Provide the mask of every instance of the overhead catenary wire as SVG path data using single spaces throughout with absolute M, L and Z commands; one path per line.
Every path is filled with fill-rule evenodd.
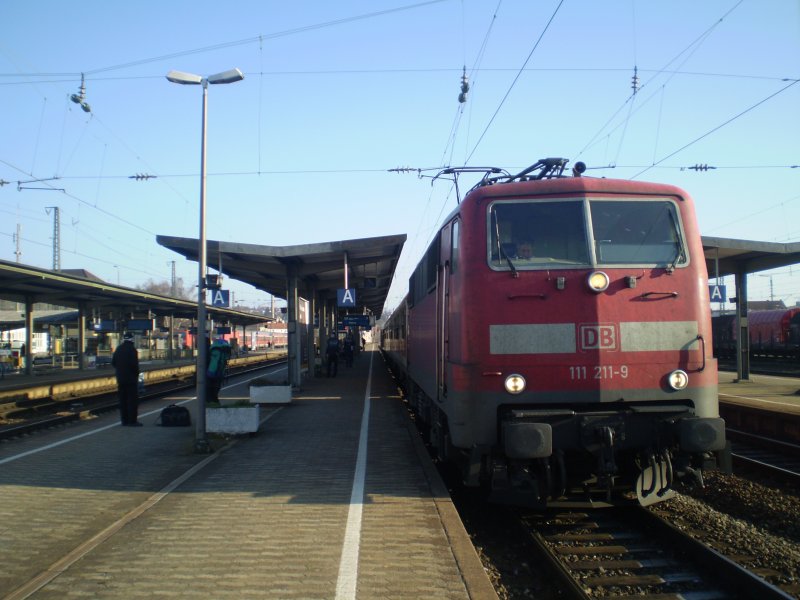
M 465 164 L 467 164 L 475 152 L 502 108 L 514 87 L 524 71 L 525 67 L 532 57 L 544 36 L 550 27 L 565 0 L 560 0 L 536 41 L 527 57 L 499 104 L 473 148 L 465 160 Z
M 651 166 L 640 171 L 630 178 L 634 179 L 651 169 L 651 168 L 672 157 L 724 127 L 789 89 L 798 83 L 800 80 L 795 80 L 787 85 L 732 117 L 721 123 L 713 128 L 657 161 Z
M 375 11 L 364 14 L 283 31 L 268 35 L 260 35 L 256 37 L 183 52 L 174 53 L 159 57 L 144 59 L 92 70 L 87 69 L 80 73 L 82 82 L 81 90 L 84 89 L 85 76 L 120 70 L 135 66 L 182 56 L 250 43 L 258 42 L 260 46 L 264 39 L 268 39 L 297 34 L 317 29 L 350 23 L 355 21 L 383 16 L 398 12 L 416 9 L 444 2 L 446 0 L 430 0 L 380 11 Z M 97 210 L 101 213 L 116 219 L 126 224 L 137 228 L 151 235 L 155 234 L 131 222 L 121 218 L 114 214 L 102 209 L 97 205 L 99 194 L 99 187 L 98 187 L 94 205 L 72 194 L 67 195 L 72 198 Z M 64 166 L 68 166 L 75 151 L 80 143 L 79 139 Z M 95 176 L 99 184 L 102 179 Z M 188 207 L 188 202 L 184 197 L 184 202 Z M 138 152 L 133 154 L 140 159 Z M 82 131 L 85 135 L 86 126 Z M 259 169 L 261 164 L 259 155 Z M 63 140 L 63 127 L 62 129 L 62 142 Z M 84 112 L 88 112 L 84 107 Z
M 290 70 L 260 70 L 256 73 L 244 71 L 245 75 L 249 77 L 256 75 L 275 76 L 361 75 L 403 74 L 462 73 L 462 67 L 443 67 L 441 68 L 396 68 L 362 69 Z M 790 81 L 792 77 L 749 74 L 658 69 L 650 69 L 639 67 L 638 74 L 650 73 L 673 76 L 677 75 L 684 76 L 709 78 L 740 79 L 758 81 Z M 23 78 L 19 81 L 0 81 L 0 86 L 32 85 L 34 78 L 59 78 L 36 82 L 50 84 L 72 82 L 74 75 L 69 73 L 46 74 L 38 73 L 0 73 L 0 78 Z M 522 73 L 630 73 L 630 67 L 525 67 Z M 163 80 L 163 74 L 150 75 L 99 77 L 92 78 L 92 82 Z M 520 68 L 480 67 L 481 73 L 518 73 Z M 475 72 L 470 71 L 468 76 L 473 77 Z
M 668 74 L 669 76 L 667 83 L 680 71 L 668 71 L 666 70 L 682 56 L 689 53 L 684 59 L 680 65 L 684 64 L 688 59 L 723 21 L 745 1 L 739 0 L 736 4 L 727 11 L 709 27 L 705 30 L 691 42 L 682 50 L 668 61 L 662 68 L 655 71 L 655 75 L 628 96 L 624 103 L 613 114 L 582 149 L 576 154 L 576 158 L 580 158 L 583 154 L 603 132 L 625 106 L 633 102 L 638 92 L 662 74 Z M 647 103 L 652 98 L 652 94 L 647 100 Z
M 362 169 L 358 168 L 350 169 L 314 169 L 313 160 L 305 163 L 301 160 L 299 165 L 295 164 L 291 166 L 298 167 L 292 170 L 270 171 L 262 171 L 263 166 L 260 157 L 258 163 L 254 164 L 252 163 L 246 166 L 258 167 L 257 169 L 240 171 L 234 170 L 227 170 L 216 173 L 209 173 L 209 177 L 247 177 L 254 174 L 273 173 L 290 177 L 307 174 L 329 174 L 336 178 L 338 174 L 355 173 L 365 173 L 382 171 L 384 169 Z M 468 117 L 470 117 L 470 113 L 462 113 L 454 122 L 457 126 L 451 136 L 454 140 L 447 149 L 448 150 L 450 159 L 446 161 L 442 161 L 443 165 L 452 164 L 454 156 L 458 157 L 458 151 L 463 151 L 465 156 L 467 155 L 470 147 L 466 142 L 470 139 L 466 127 L 468 124 Z M 275 71 L 269 71 L 277 76 L 281 76 L 285 75 L 290 76 L 294 74 L 302 75 L 348 73 L 375 73 L 398 72 L 406 72 L 410 73 L 427 71 L 424 69 L 395 69 L 351 70 L 339 69 L 341 70 L 321 71 L 287 71 L 283 72 Z M 553 72 L 578 71 L 602 71 L 606 70 L 610 72 L 615 71 L 629 71 L 629 68 L 621 69 L 539 69 L 531 67 L 529 63 L 524 69 L 524 73 L 530 73 L 537 72 L 541 73 L 549 71 Z M 175 177 L 197 177 L 196 173 L 172 173 L 174 174 L 159 175 L 159 184 L 169 182 L 177 184 Z M 486 80 L 482 76 L 483 73 L 494 71 L 513 71 L 513 69 L 481 69 L 479 72 L 471 71 L 471 83 L 478 79 L 482 79 L 482 85 L 486 86 Z M 757 165 L 742 166 L 719 166 L 720 169 L 751 168 L 785 168 L 785 165 L 774 165 L 770 166 Z M 632 161 L 628 160 L 628 164 L 635 163 L 645 163 L 643 164 L 637 164 L 634 168 L 638 169 L 643 168 L 650 162 L 651 156 L 641 156 L 636 158 Z M 99 177 L 96 175 L 86 175 L 86 179 L 94 179 L 99 182 L 115 176 L 104 174 L 102 166 L 99 171 Z M 123 77 L 104 77 L 105 73 L 97 73 L 92 76 L 92 81 L 97 81 L 103 79 L 111 80 L 114 79 L 130 79 Z M 147 195 L 151 195 L 155 190 L 152 186 L 154 182 L 148 183 L 142 182 L 139 186 L 141 189 L 146 187 L 149 189 L 143 190 Z M 689 167 L 670 166 L 666 164 L 668 160 L 652 168 L 666 169 L 687 168 Z M 784 159 L 792 159 L 796 160 L 796 158 L 788 156 L 782 156 L 779 154 L 771 156 L 770 160 L 782 161 Z M 141 170 L 141 167 L 133 166 L 125 175 L 119 175 L 116 177 L 130 177 L 130 173 Z M 670 148 L 662 149 L 660 154 L 655 150 L 653 151 L 652 162 L 654 163 L 659 156 Z M 715 157 L 709 154 L 708 156 L 696 157 L 716 164 Z M 79 195 L 88 199 L 95 195 L 87 192 Z M 714 76 L 728 77 L 745 77 L 734 75 L 723 75 L 714 74 Z M 470 98 L 469 106 L 464 107 L 465 110 L 471 110 L 473 105 Z M 614 150 L 610 150 L 609 154 L 609 158 L 613 157 Z M 643 68 L 639 72 L 644 74 L 649 71 Z M 695 174 L 702 177 L 707 175 L 703 172 Z M 776 79 L 774 78 L 758 77 L 759 80 L 768 79 Z M 619 154 L 618 152 L 614 162 L 619 162 Z M 664 95 L 662 85 L 661 92 L 662 104 Z M 261 67 L 260 73 L 269 73 Z M 71 113 L 71 117 L 76 114 L 80 115 L 79 111 Z M 159 74 L 153 77 L 163 78 L 163 74 Z M 633 134 L 633 125 L 631 127 L 629 136 Z M 95 203 L 101 199 L 100 194 L 95 200 Z M 454 152 L 453 146 L 456 144 L 458 149 Z M 30 171 L 37 172 L 37 168 L 31 168 Z M 469 61 L 465 60 L 464 62 L 469 68 Z M 458 71 L 463 72 L 463 67 L 459 67 Z M 697 72 L 696 75 L 709 75 Z M 447 70 L 455 73 L 457 69 Z M 445 118 L 443 125 L 448 126 Z M 665 75 L 671 71 L 662 71 Z M 485 93 L 485 87 L 479 91 Z M 86 171 L 92 171 L 91 165 Z M 69 178 L 65 178 L 64 183 L 67 183 Z M 322 160 L 321 167 L 326 166 Z M 430 213 L 436 213 L 434 208 Z M 568 8 L 570 4 L 567 4 L 564 9 Z M 689 74 L 689 71 L 684 72 L 680 73 Z M 172 203 L 171 198 L 166 201 Z M 649 150 L 644 153 L 649 155 Z M 740 162 L 748 162 L 745 157 L 745 160 Z M 485 146 L 488 140 L 483 142 Z M 42 174 L 41 170 L 36 174 Z M 107 187 L 103 186 L 105 189 L 102 191 L 106 191 Z M 441 72 L 447 69 L 440 69 Z M 706 176 L 713 176 L 710 173 Z M 432 69 L 429 71 L 434 71 L 437 69 Z M 497 122 L 494 127 L 498 127 Z M 462 7 L 464 6 L 464 2 L 462 2 Z M 119 170 L 119 164 L 116 169 Z M 561 16 L 564 12 L 562 9 Z M 91 124 L 95 125 L 96 121 Z M 124 163 L 122 168 L 125 169 Z M 95 89 L 93 85 L 91 89 Z M 612 146 L 615 144 L 613 140 Z M 42 163 L 41 159 L 38 163 Z M 73 160 L 73 164 L 77 161 Z M 194 201 L 193 197 L 190 201 Z M 528 165 L 522 165 L 523 167 Z
M 212 45 L 129 62 L 86 71 L 86 75 L 126 69 L 132 67 L 155 62 L 162 62 L 171 59 L 244 45 L 260 43 L 264 40 L 274 39 L 341 25 L 363 20 L 375 18 L 406 11 L 413 10 L 447 1 L 448 0 L 427 0 L 427 1 L 338 19 L 285 30 L 268 34 L 264 34 L 239 40 Z

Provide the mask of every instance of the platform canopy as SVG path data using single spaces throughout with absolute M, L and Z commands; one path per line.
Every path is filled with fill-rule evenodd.
M 703 236 L 702 240 L 709 278 L 719 277 L 741 273 L 753 273 L 800 263 L 800 243 L 778 243 Z
M 73 309 L 83 308 L 90 310 L 127 312 L 133 314 L 151 313 L 155 316 L 172 316 L 180 318 L 197 318 L 197 301 L 170 297 L 105 282 L 88 272 L 81 270 L 69 270 L 55 271 L 8 261 L 0 260 L 0 299 L 20 303 L 45 303 Z M 214 318 L 236 324 L 253 324 L 273 320 L 262 315 L 257 315 L 221 308 L 209 308 Z M 24 326 L 24 314 L 14 311 L 11 315 L 0 314 L 0 329 L 10 329 Z
M 347 287 L 356 289 L 356 308 L 365 308 L 379 318 L 406 238 L 405 234 L 377 237 L 288 246 L 272 246 L 207 240 L 207 265 L 225 276 L 247 283 L 256 288 L 281 298 L 287 298 L 288 290 L 287 278 L 291 269 L 298 279 L 299 293 L 308 299 L 314 292 L 323 298 L 335 299 L 337 290 L 345 288 L 345 264 L 348 269 Z M 190 260 L 198 261 L 198 239 L 158 235 L 157 243 L 178 253 Z

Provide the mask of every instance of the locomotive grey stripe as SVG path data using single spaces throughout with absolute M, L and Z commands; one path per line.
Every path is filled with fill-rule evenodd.
M 490 325 L 490 354 L 538 354 L 561 353 L 576 353 L 575 324 L 571 323 L 563 324 L 529 324 L 507 325 Z
M 697 339 L 698 331 L 697 321 L 677 321 L 673 322 L 620 322 L 621 350 L 625 352 L 650 351 L 692 350 L 699 348 L 699 343 Z
M 490 325 L 490 353 L 494 355 L 515 354 L 541 354 L 562 353 L 573 354 L 577 352 L 576 339 L 576 326 L 573 322 L 561 324 L 528 324 Z M 698 326 L 696 321 L 676 321 L 672 322 L 620 322 L 619 327 L 620 344 L 612 349 L 626 352 L 695 350 L 700 346 L 697 338 Z

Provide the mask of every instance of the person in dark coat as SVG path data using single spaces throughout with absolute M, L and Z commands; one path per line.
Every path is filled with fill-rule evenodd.
M 336 333 L 332 332 L 326 344 L 327 370 L 327 377 L 336 377 L 338 369 L 339 343 L 338 337 Z
M 112 358 L 112 365 L 115 369 L 115 373 L 118 387 L 119 405 L 122 426 L 143 426 L 138 420 L 138 377 L 140 372 L 139 368 L 138 353 L 135 347 L 132 333 L 128 332 L 123 335 L 123 341 L 116 349 Z
M 345 359 L 346 367 L 353 367 L 354 351 L 354 342 L 352 334 L 348 334 L 345 338 L 343 348 L 343 354 Z

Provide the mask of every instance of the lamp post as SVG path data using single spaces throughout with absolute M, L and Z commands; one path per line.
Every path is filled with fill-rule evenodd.
M 197 335 L 196 391 L 197 403 L 195 451 L 207 454 L 211 449 L 206 436 L 205 410 L 206 402 L 206 368 L 208 351 L 206 325 L 206 306 L 205 299 L 206 287 L 205 274 L 207 266 L 207 258 L 205 218 L 206 208 L 205 198 L 206 182 L 206 149 L 207 97 L 208 85 L 233 83 L 244 79 L 242 72 L 237 68 L 206 77 L 199 75 L 177 71 L 170 71 L 166 77 L 170 82 L 187 85 L 202 85 L 203 91 L 202 109 L 200 211 L 199 209 L 198 286 Z

